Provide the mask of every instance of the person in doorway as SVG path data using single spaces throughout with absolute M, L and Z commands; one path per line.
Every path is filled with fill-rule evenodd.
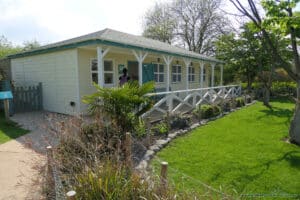
M 127 74 L 127 70 L 125 67 L 123 70 L 123 75 L 119 77 L 119 86 L 122 86 L 123 85 L 130 80 L 130 78 Z

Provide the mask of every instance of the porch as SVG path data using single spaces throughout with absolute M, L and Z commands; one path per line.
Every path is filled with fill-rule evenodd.
M 226 101 L 241 96 L 241 85 L 230 85 L 226 86 L 222 86 L 203 88 L 184 90 L 165 92 L 151 93 L 147 96 L 158 99 L 151 110 L 150 110 L 141 117 L 145 118 L 147 117 L 154 121 L 160 119 L 168 113 L 171 115 L 181 113 L 186 113 L 191 111 L 199 105 L 204 104 L 222 104 Z
M 89 49 L 94 51 L 96 55 L 95 58 L 91 57 L 90 69 L 94 75 L 92 73 L 91 81 L 98 83 L 102 87 L 114 87 L 118 86 L 118 78 L 122 73 L 122 68 L 127 68 L 131 80 L 137 80 L 141 86 L 145 82 L 151 81 L 155 82 L 156 91 L 161 92 L 166 92 L 178 90 L 187 90 L 208 87 L 223 86 L 223 62 L 212 58 L 203 56 L 200 58 L 191 57 L 183 55 L 181 56 L 166 52 L 159 52 L 142 50 L 138 50 L 134 48 L 125 48 L 113 46 L 92 46 L 90 47 L 81 47 L 80 50 Z

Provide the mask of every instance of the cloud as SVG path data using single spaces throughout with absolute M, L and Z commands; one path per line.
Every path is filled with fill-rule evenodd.
M 48 43 L 66 39 L 78 36 L 106 28 L 110 28 L 134 34 L 141 34 L 142 30 L 142 17 L 145 12 L 154 2 L 153 0 L 129 0 L 125 1 L 119 0 L 84 0 L 86 1 L 78 0 L 7 0 L 5 1 L 0 1 L 0 10 L 1 14 L 0 19 L 0 35 L 2 34 L 14 43 L 21 44 L 26 40 L 30 40 L 35 39 L 43 43 Z

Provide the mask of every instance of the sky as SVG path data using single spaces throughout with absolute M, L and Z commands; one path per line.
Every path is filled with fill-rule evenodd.
M 36 40 L 42 44 L 45 44 L 71 38 L 107 28 L 113 29 L 137 35 L 142 34 L 142 19 L 146 11 L 154 5 L 157 0 L 0 0 L 0 36 L 3 35 L 15 45 L 22 45 L 24 41 L 29 41 Z M 160 0 L 161 3 L 169 0 Z M 300 10 L 300 4 L 298 4 L 298 10 Z

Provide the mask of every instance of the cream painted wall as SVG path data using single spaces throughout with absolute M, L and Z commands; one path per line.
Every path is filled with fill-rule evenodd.
M 78 49 L 78 59 L 79 79 L 80 99 L 85 95 L 95 92 L 93 85 L 92 87 L 91 70 L 91 60 L 96 59 L 97 55 L 96 54 L 96 50 Z M 123 65 L 127 68 L 128 61 L 137 61 L 133 54 L 128 50 L 127 54 L 121 53 L 117 53 L 110 50 L 104 58 L 104 60 L 113 60 L 114 76 L 114 81 L 113 85 L 105 85 L 104 87 L 118 86 L 119 80 L 119 76 L 122 75 L 118 73 L 118 66 Z M 172 67 L 170 67 L 170 82 L 171 90 L 181 90 L 186 89 L 186 69 L 182 59 L 178 58 L 178 59 L 175 58 L 172 63 L 171 66 L 177 63 L 177 59 L 179 63 L 182 67 L 182 79 L 180 83 L 172 83 Z M 146 58 L 143 63 L 157 63 L 160 57 L 160 63 L 165 65 L 164 70 L 164 83 L 156 83 L 156 88 L 160 88 L 164 89 L 167 87 L 166 78 L 166 65 L 163 62 L 163 58 L 157 55 L 153 55 L 149 54 Z M 192 62 L 195 69 L 195 81 L 189 84 L 189 89 L 200 88 L 200 65 L 196 62 Z M 210 78 L 209 73 L 209 65 L 205 65 L 207 77 L 204 83 L 204 87 L 207 87 Z M 86 111 L 87 106 L 85 104 L 81 103 L 80 107 L 82 112 Z
M 78 85 L 77 70 L 77 50 L 73 50 L 61 51 L 53 53 L 43 54 L 21 58 L 13 59 L 11 60 L 12 74 L 12 80 L 15 81 L 16 85 L 25 86 L 35 85 L 42 81 L 43 91 L 43 105 L 44 109 L 49 111 L 61 113 L 72 114 L 76 113 L 80 110 L 79 103 Z M 75 102 L 75 106 L 73 107 L 69 105 L 71 101 Z

